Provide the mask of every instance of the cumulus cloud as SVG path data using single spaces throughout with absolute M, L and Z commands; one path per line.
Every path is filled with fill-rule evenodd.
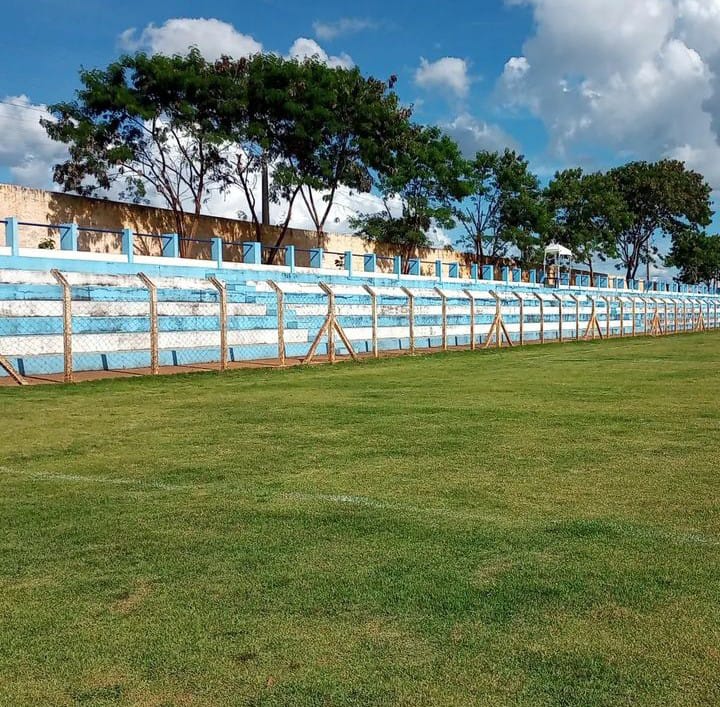
M 67 155 L 65 146 L 51 140 L 39 122 L 42 117 L 50 117 L 45 105 L 32 103 L 26 95 L 4 96 L 0 105 L 0 134 L 3 138 L 0 142 L 0 164 L 8 169 L 14 181 L 29 187 L 48 188 L 52 182 L 51 174 L 53 165 L 65 159 Z
M 345 18 L 330 22 L 314 21 L 313 28 L 316 38 L 329 41 L 341 36 L 352 34 L 367 30 L 376 28 L 377 24 L 373 20 L 358 18 Z
M 477 119 L 468 113 L 462 113 L 450 122 L 441 125 L 444 131 L 457 142 L 464 155 L 468 157 L 474 156 L 478 151 L 502 151 L 506 148 L 519 150 L 519 144 L 500 127 Z
M 209 60 L 214 60 L 225 54 L 238 58 L 262 52 L 263 46 L 251 36 L 238 32 L 233 25 L 214 18 L 173 18 L 158 26 L 151 24 L 139 32 L 134 28 L 127 30 L 120 35 L 120 44 L 124 49 L 133 51 L 140 50 L 169 55 L 186 52 L 194 45 Z
M 426 58 L 421 58 L 421 62 L 415 73 L 415 81 L 417 85 L 428 90 L 439 90 L 453 95 L 459 98 L 465 98 L 468 94 L 471 82 L 468 71 L 468 64 L 465 59 L 447 56 L 431 63 Z
M 351 57 L 345 53 L 342 53 L 338 56 L 330 56 L 321 48 L 319 44 L 312 39 L 300 37 L 294 42 L 289 51 L 289 57 L 302 60 L 304 59 L 315 58 L 331 67 L 351 68 L 355 65 Z
M 720 83 L 714 78 L 719 68 L 713 59 L 720 29 L 720 0 L 584 0 L 580 10 L 576 0 L 514 0 L 531 7 L 535 21 L 535 33 L 524 43 L 522 55 L 508 59 L 500 83 L 500 93 L 508 105 L 527 110 L 542 120 L 549 132 L 554 154 L 574 159 L 588 144 L 640 159 L 656 159 L 667 156 L 685 159 L 690 167 L 704 172 L 716 189 L 720 187 L 720 152 L 715 133 L 720 131 Z

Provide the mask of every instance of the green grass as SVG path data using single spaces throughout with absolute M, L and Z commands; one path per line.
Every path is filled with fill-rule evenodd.
M 720 334 L 709 334 L 404 358 L 305 369 L 254 371 L 0 390 L 0 705 L 717 705 L 720 701 Z

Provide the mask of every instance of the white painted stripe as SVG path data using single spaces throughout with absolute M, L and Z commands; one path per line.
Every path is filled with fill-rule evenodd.
M 149 303 L 140 301 L 83 301 L 73 301 L 72 310 L 74 316 L 85 317 L 94 317 L 149 316 Z M 62 302 L 58 300 L 9 300 L 0 302 L 0 317 L 62 317 Z M 159 301 L 157 313 L 161 316 L 219 316 L 219 304 L 210 302 L 173 302 Z M 228 316 L 264 316 L 267 311 L 266 305 L 249 303 L 228 303 Z
M 73 353 L 82 353 L 145 350 L 149 347 L 149 332 L 140 333 L 120 333 L 80 334 L 73 336 Z M 0 336 L 0 351 L 7 356 L 19 356 L 61 354 L 63 350 L 63 337 L 59 335 L 39 335 L 35 336 Z M 218 331 L 204 331 L 202 332 L 160 332 L 158 337 L 159 347 L 166 350 L 192 348 L 219 347 L 220 336 Z M 277 344 L 277 329 L 256 329 L 254 330 L 232 330 L 228 332 L 229 345 Z M 308 329 L 288 329 L 285 333 L 285 340 L 289 343 L 302 343 L 308 341 Z
M 128 264 L 128 259 L 126 255 L 114 253 L 103 253 L 80 251 L 74 251 L 51 249 L 53 250 L 33 248 L 19 248 L 19 255 L 23 257 L 35 257 L 57 259 L 96 261 Z

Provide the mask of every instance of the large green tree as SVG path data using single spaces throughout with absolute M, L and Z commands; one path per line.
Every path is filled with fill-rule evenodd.
M 54 167 L 54 179 L 64 190 L 86 195 L 109 191 L 120 184 L 120 196 L 138 202 L 145 202 L 155 192 L 173 213 L 176 231 L 181 237 L 192 236 L 195 219 L 186 219 L 187 213 L 199 216 L 213 186 L 216 170 L 223 160 L 221 142 L 213 124 L 211 108 L 220 98 L 222 83 L 199 53 L 193 49 L 187 56 L 144 55 L 123 56 L 105 69 L 83 70 L 80 74 L 81 87 L 74 100 L 53 105 L 49 109 L 54 118 L 41 121 L 50 137 L 68 145 L 69 159 Z
M 617 254 L 626 270 L 626 279 L 635 279 L 641 264 L 651 265 L 656 259 L 659 251 L 653 240 L 655 236 L 666 235 L 674 240 L 690 232 L 699 232 L 709 225 L 713 214 L 710 203 L 711 189 L 701 174 L 687 169 L 683 162 L 672 160 L 663 160 L 655 163 L 632 162 L 612 170 L 608 173 L 615 189 L 624 202 L 627 221 L 617 238 Z
M 666 260 L 666 264 L 679 270 L 678 281 L 690 284 L 705 283 L 709 285 L 717 284 L 720 280 L 720 236 L 692 230 L 688 230 L 676 235 L 670 252 Z
M 387 170 L 395 159 L 409 124 L 410 110 L 401 106 L 393 89 L 395 78 L 387 82 L 363 76 L 358 68 L 330 67 L 315 58 L 298 60 L 267 54 L 237 61 L 223 59 L 215 64 L 217 72 L 229 82 L 227 93 L 233 100 L 217 105 L 218 122 L 228 140 L 238 148 L 230 154 L 226 182 L 240 184 L 247 197 L 252 218 L 259 230 L 259 219 L 255 205 L 252 186 L 262 165 L 269 165 L 272 177 L 271 189 L 274 200 L 288 204 L 288 214 L 299 194 L 321 240 L 339 188 L 343 186 L 358 193 L 371 191 L 374 173 Z
M 377 186 L 385 208 L 377 213 L 363 214 L 351 220 L 352 226 L 369 242 L 391 245 L 403 255 L 406 261 L 420 250 L 432 246 L 430 232 L 434 227 L 451 228 L 455 226 L 455 204 L 469 195 L 469 189 L 464 177 L 464 161 L 456 143 L 437 128 L 413 125 L 406 130 L 401 146 L 390 168 L 377 176 Z
M 577 261 L 589 266 L 591 282 L 594 281 L 594 260 L 617 257 L 618 238 L 630 222 L 625 202 L 615 189 L 613 180 L 609 176 L 599 172 L 586 174 L 579 167 L 558 172 L 548 185 L 544 194 L 550 216 L 547 232 L 548 238 L 569 248 Z
M 530 172 L 528 162 L 520 155 L 509 149 L 501 153 L 482 151 L 466 162 L 464 178 L 470 195 L 453 210 L 465 232 L 462 243 L 471 249 L 476 263 L 480 263 L 505 256 L 512 247 L 521 252 L 521 259 L 527 259 L 532 245 L 543 221 L 543 207 L 539 182 L 536 176 Z

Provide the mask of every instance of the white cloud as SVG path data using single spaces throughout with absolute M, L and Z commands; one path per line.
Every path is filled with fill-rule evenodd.
M 133 51 L 142 50 L 169 55 L 186 53 L 194 45 L 208 60 L 214 60 L 225 54 L 237 58 L 251 55 L 262 51 L 262 45 L 250 36 L 239 32 L 230 24 L 214 18 L 173 18 L 158 26 L 151 24 L 146 27 L 138 34 L 136 29 L 128 29 L 120 35 L 120 44 L 124 49 Z
M 502 151 L 506 148 L 519 150 L 519 144 L 499 126 L 478 120 L 468 113 L 461 113 L 452 122 L 441 124 L 441 128 L 457 142 L 464 155 L 470 157 L 474 156 L 476 152 L 485 150 L 494 151 Z
M 3 137 L 0 141 L 0 164 L 8 169 L 14 182 L 30 187 L 47 188 L 52 184 L 51 172 L 53 165 L 67 158 L 66 146 L 51 140 L 39 122 L 42 117 L 50 117 L 45 105 L 32 103 L 26 95 L 4 97 L 0 106 L 0 133 Z
M 333 22 L 327 22 L 315 21 L 312 26 L 317 38 L 328 41 L 344 35 L 360 32 L 369 29 L 373 29 L 378 26 L 374 21 L 367 19 L 346 17 Z
M 715 188 L 720 188 L 720 152 L 713 129 L 713 119 L 720 133 L 720 82 L 714 79 L 720 64 L 714 68 L 712 60 L 720 33 L 720 0 L 584 0 L 580 11 L 576 0 L 519 0 L 532 8 L 536 26 L 534 33 L 524 44 L 522 55 L 508 60 L 499 84 L 507 105 L 526 109 L 543 121 L 550 135 L 553 154 L 574 162 L 588 145 L 632 158 L 653 159 L 669 156 L 685 159 L 690 167 L 704 172 Z
M 338 56 L 330 56 L 321 48 L 319 44 L 312 39 L 300 37 L 294 42 L 289 51 L 289 57 L 302 60 L 304 59 L 315 58 L 331 67 L 351 68 L 355 64 L 349 55 L 342 53 Z
M 438 90 L 452 94 L 459 98 L 465 98 L 469 91 L 471 81 L 468 72 L 468 64 L 466 60 L 460 58 L 447 56 L 434 62 L 430 62 L 422 57 L 421 62 L 415 73 L 415 81 L 417 85 L 429 90 Z

